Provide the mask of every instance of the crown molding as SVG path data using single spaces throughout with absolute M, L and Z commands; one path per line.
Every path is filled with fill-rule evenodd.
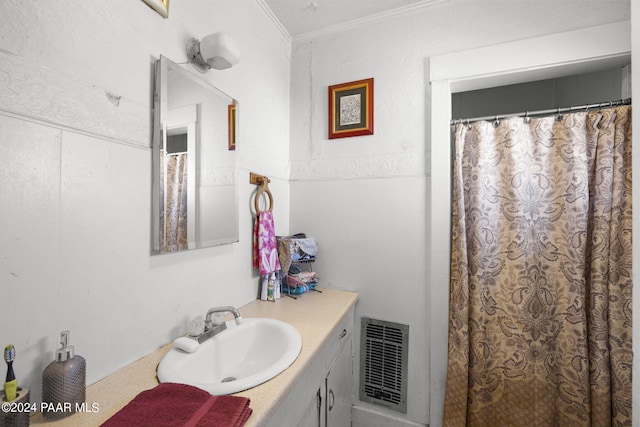
M 301 34 L 292 38 L 295 41 L 302 41 L 312 39 L 321 36 L 356 28 L 368 24 L 383 21 L 398 16 L 407 15 L 416 11 L 437 5 L 443 3 L 451 1 L 449 0 L 423 0 L 409 5 L 374 14 L 339 24 L 327 27 L 319 30 Z
M 272 22 L 276 28 L 281 34 L 287 43 L 291 44 L 292 38 L 289 33 L 265 2 L 264 0 L 256 0 L 257 4 L 262 8 L 265 14 Z

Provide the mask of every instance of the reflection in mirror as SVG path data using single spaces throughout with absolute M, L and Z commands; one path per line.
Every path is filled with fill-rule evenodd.
M 238 241 L 238 215 L 237 188 L 235 176 L 235 145 L 237 138 L 237 125 L 238 105 L 236 101 L 199 77 L 188 68 L 184 68 L 162 56 L 156 63 L 156 76 L 154 100 L 154 135 L 153 164 L 154 168 L 153 209 L 153 248 L 155 253 L 165 253 L 219 245 Z

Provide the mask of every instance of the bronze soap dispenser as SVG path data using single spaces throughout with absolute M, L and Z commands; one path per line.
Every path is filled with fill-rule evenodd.
M 42 381 L 42 411 L 44 418 L 55 419 L 63 418 L 83 409 L 86 396 L 86 362 L 83 357 L 74 354 L 74 347 L 69 344 L 69 331 L 62 331 L 60 338 L 61 347 L 56 352 L 56 360 L 50 363 L 43 372 Z

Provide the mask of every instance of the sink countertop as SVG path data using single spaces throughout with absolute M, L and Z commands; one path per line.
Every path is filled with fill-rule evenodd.
M 269 302 L 256 300 L 238 309 L 245 318 L 258 317 L 271 318 L 287 322 L 296 328 L 301 334 L 303 343 L 301 352 L 296 360 L 289 368 L 265 383 L 234 395 L 250 398 L 253 412 L 245 427 L 255 427 L 263 425 L 278 408 L 279 404 L 293 387 L 299 377 L 311 363 L 316 353 L 327 340 L 331 332 L 358 299 L 358 293 L 323 288 L 319 288 L 323 293 L 309 292 L 295 300 L 286 296 L 275 302 Z M 98 426 L 122 408 L 141 392 L 157 386 L 156 368 L 161 359 L 172 347 L 171 342 L 86 388 L 86 397 L 87 408 L 91 410 L 93 402 L 99 406 L 99 412 L 77 413 L 57 421 L 45 420 L 39 412 L 30 417 L 30 425 L 89 427 Z

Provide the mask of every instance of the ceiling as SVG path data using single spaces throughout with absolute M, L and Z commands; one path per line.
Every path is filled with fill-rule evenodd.
M 293 39 L 308 33 L 313 33 L 359 21 L 374 18 L 378 16 L 398 12 L 428 4 L 432 4 L 440 0 L 263 0 Z

